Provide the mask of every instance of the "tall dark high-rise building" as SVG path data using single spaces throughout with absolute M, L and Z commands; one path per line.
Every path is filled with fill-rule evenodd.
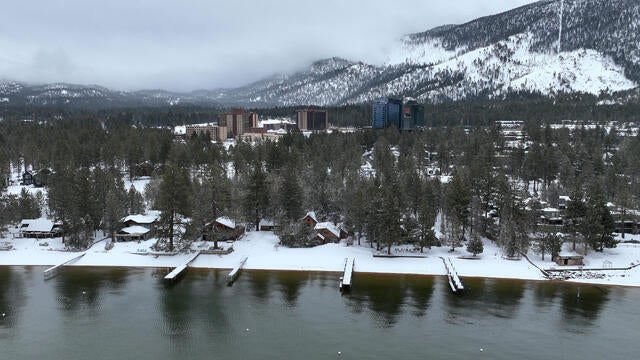
M 420 104 L 416 101 L 412 99 L 405 100 L 403 107 L 403 119 L 402 124 L 400 128 L 402 130 L 412 130 L 416 127 L 425 127 L 424 106 Z
M 384 129 L 394 124 L 399 129 L 401 128 L 402 110 L 402 101 L 398 99 L 386 97 L 374 100 L 372 107 L 372 128 L 377 129 Z
M 328 119 L 326 110 L 310 109 L 303 109 L 301 110 L 297 110 L 297 117 L 296 122 L 299 130 L 304 131 L 322 131 L 328 129 Z

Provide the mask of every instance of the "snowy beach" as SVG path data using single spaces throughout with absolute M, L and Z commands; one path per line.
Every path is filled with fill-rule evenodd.
M 233 269 L 244 256 L 249 257 L 244 268 L 254 270 L 320 271 L 341 272 L 344 268 L 345 257 L 355 257 L 355 271 L 369 273 L 414 274 L 425 275 L 445 275 L 446 271 L 440 257 L 450 257 L 460 277 L 506 278 L 528 280 L 546 280 L 542 272 L 525 259 L 511 260 L 504 258 L 501 251 L 489 241 L 484 240 L 484 252 L 475 259 L 469 259 L 469 255 L 463 247 L 451 253 L 448 247 L 434 247 L 421 254 L 404 247 L 396 247 L 393 253 L 399 257 L 373 257 L 374 251 L 368 244 L 348 245 L 344 242 L 308 248 L 288 248 L 278 245 L 278 237 L 269 231 L 249 232 L 236 242 L 220 243 L 225 247 L 233 245 L 234 251 L 227 255 L 201 254 L 190 266 L 196 268 Z M 152 253 L 149 247 L 155 243 L 155 238 L 141 242 L 119 242 L 110 250 L 105 250 L 105 242 L 98 242 L 86 251 L 86 255 L 70 266 L 142 267 L 173 268 L 181 265 L 198 250 L 210 248 L 214 243 L 198 242 L 192 243 L 191 252 L 168 256 L 163 256 Z M 622 271 L 613 269 L 627 267 L 640 263 L 640 245 L 623 243 L 612 249 L 607 249 L 602 253 L 592 252 L 585 257 L 584 270 L 575 272 L 576 277 L 568 281 L 598 284 L 632 286 L 640 286 L 640 267 Z M 77 256 L 79 252 L 65 252 L 60 238 L 48 239 L 10 238 L 0 241 L 11 245 L 14 249 L 0 252 L 0 266 L 32 266 L 56 265 Z M 529 254 L 529 258 L 541 269 L 563 269 L 547 257 L 542 262 L 539 255 Z M 609 267 L 613 270 L 591 272 L 587 269 Z M 578 267 L 565 267 L 573 270 Z M 420 255 L 427 257 L 409 257 Z

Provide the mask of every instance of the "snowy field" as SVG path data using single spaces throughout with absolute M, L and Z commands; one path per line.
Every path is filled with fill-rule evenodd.
M 295 249 L 278 246 L 278 238 L 271 232 L 249 232 L 241 239 L 232 243 L 220 242 L 224 246 L 232 245 L 235 251 L 228 255 L 201 255 L 190 265 L 199 268 L 233 269 L 244 256 L 248 257 L 244 269 L 342 272 L 346 257 L 355 257 L 355 272 L 437 275 L 445 275 L 445 269 L 440 257 L 450 257 L 459 275 L 463 277 L 507 278 L 529 280 L 545 280 L 541 272 L 526 260 L 508 260 L 503 258 L 501 251 L 490 242 L 485 241 L 483 254 L 478 255 L 478 259 L 464 259 L 459 257 L 469 255 L 463 247 L 450 254 L 447 247 L 435 247 L 431 250 L 425 249 L 426 258 L 397 258 L 373 257 L 373 251 L 367 244 L 347 246 L 345 242 L 302 249 Z M 155 239 L 142 242 L 119 242 L 109 251 L 105 251 L 105 242 L 98 242 L 87 251 L 85 256 L 72 265 L 74 266 L 162 267 L 177 267 L 190 258 L 191 254 L 180 254 L 172 256 L 157 256 L 149 253 Z M 78 253 L 60 251 L 64 249 L 61 239 L 26 239 L 9 237 L 1 240 L 12 245 L 14 250 L 0 251 L 0 265 L 54 265 L 75 257 Z M 620 244 L 618 248 L 606 250 L 602 253 L 591 252 L 585 259 L 585 268 L 600 268 L 608 261 L 611 267 L 625 267 L 640 263 L 640 244 Z M 579 278 L 570 281 L 613 285 L 640 286 L 640 266 L 631 270 L 599 272 L 599 278 Z M 537 266 L 547 269 L 561 267 L 550 261 L 541 261 L 539 255 L 528 254 Z M 213 243 L 197 242 L 191 245 L 193 250 L 209 248 Z M 627 240 L 634 238 L 627 236 Z

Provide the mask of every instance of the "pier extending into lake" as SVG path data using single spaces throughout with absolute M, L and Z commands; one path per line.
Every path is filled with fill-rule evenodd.
M 355 258 L 351 257 L 345 259 L 345 265 L 343 275 L 340 282 L 340 287 L 339 285 L 340 291 L 350 290 L 349 289 L 351 288 L 352 284 L 352 275 L 354 268 L 354 264 Z
M 72 264 L 73 263 L 81 258 L 85 255 L 86 255 L 86 252 L 82 252 L 82 253 L 64 262 L 49 268 L 45 270 L 43 274 L 45 280 L 51 279 L 57 275 L 63 266 Z
M 454 267 L 450 257 L 444 258 L 445 257 L 440 257 L 442 260 L 446 269 L 449 283 L 451 290 L 455 293 L 459 292 L 464 290 L 464 286 L 461 279 L 457 273 Z
M 164 280 L 169 282 L 173 282 L 177 280 L 180 276 L 184 274 L 186 271 L 190 263 L 192 263 L 200 254 L 200 252 L 197 252 L 184 263 L 181 265 L 175 268 L 168 274 L 164 277 Z
M 247 256 L 244 256 L 240 261 L 236 267 L 228 274 L 226 276 L 227 285 L 231 285 L 237 278 L 239 275 L 241 270 L 246 262 L 248 258 Z

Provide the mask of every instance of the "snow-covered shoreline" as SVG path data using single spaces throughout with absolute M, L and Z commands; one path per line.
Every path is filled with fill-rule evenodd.
M 373 251 L 367 244 L 348 246 L 344 243 L 323 245 L 311 248 L 287 248 L 277 245 L 279 239 L 271 232 L 249 232 L 240 240 L 230 243 L 221 243 L 225 246 L 233 245 L 235 251 L 227 255 L 217 255 L 201 254 L 190 266 L 194 268 L 213 269 L 233 269 L 244 256 L 249 257 L 243 269 L 252 270 L 291 271 L 316 271 L 343 272 L 345 257 L 355 257 L 355 273 L 407 274 L 426 275 L 447 275 L 440 257 L 450 257 L 460 277 L 491 278 L 548 281 L 539 269 L 560 268 L 546 257 L 547 261 L 541 261 L 538 255 L 530 256 L 536 267 L 524 259 L 517 261 L 504 259 L 498 247 L 485 240 L 484 251 L 477 259 L 462 259 L 458 257 L 468 255 L 462 247 L 451 254 L 446 247 L 435 247 L 424 251 L 425 258 L 397 257 L 393 258 L 373 257 Z M 109 251 L 104 250 L 104 243 L 97 243 L 86 251 L 86 255 L 70 266 L 99 267 L 133 267 L 170 268 L 182 265 L 193 253 L 169 256 L 139 255 L 140 250 L 148 249 L 153 243 L 154 239 L 143 242 L 119 242 Z M 48 266 L 58 264 L 77 256 L 76 252 L 55 251 L 63 248 L 60 239 L 3 239 L 15 248 L 9 251 L 0 251 L 0 266 Z M 608 249 L 603 253 L 592 253 L 585 258 L 585 274 L 587 268 L 600 268 L 605 261 L 616 267 L 627 267 L 631 264 L 640 263 L 640 245 L 621 244 L 618 248 Z M 640 286 L 640 266 L 626 271 L 601 271 L 601 278 L 571 279 L 571 282 L 607 285 Z M 192 247 L 194 251 L 208 247 L 208 243 L 194 243 Z M 40 246 L 46 242 L 49 246 Z

